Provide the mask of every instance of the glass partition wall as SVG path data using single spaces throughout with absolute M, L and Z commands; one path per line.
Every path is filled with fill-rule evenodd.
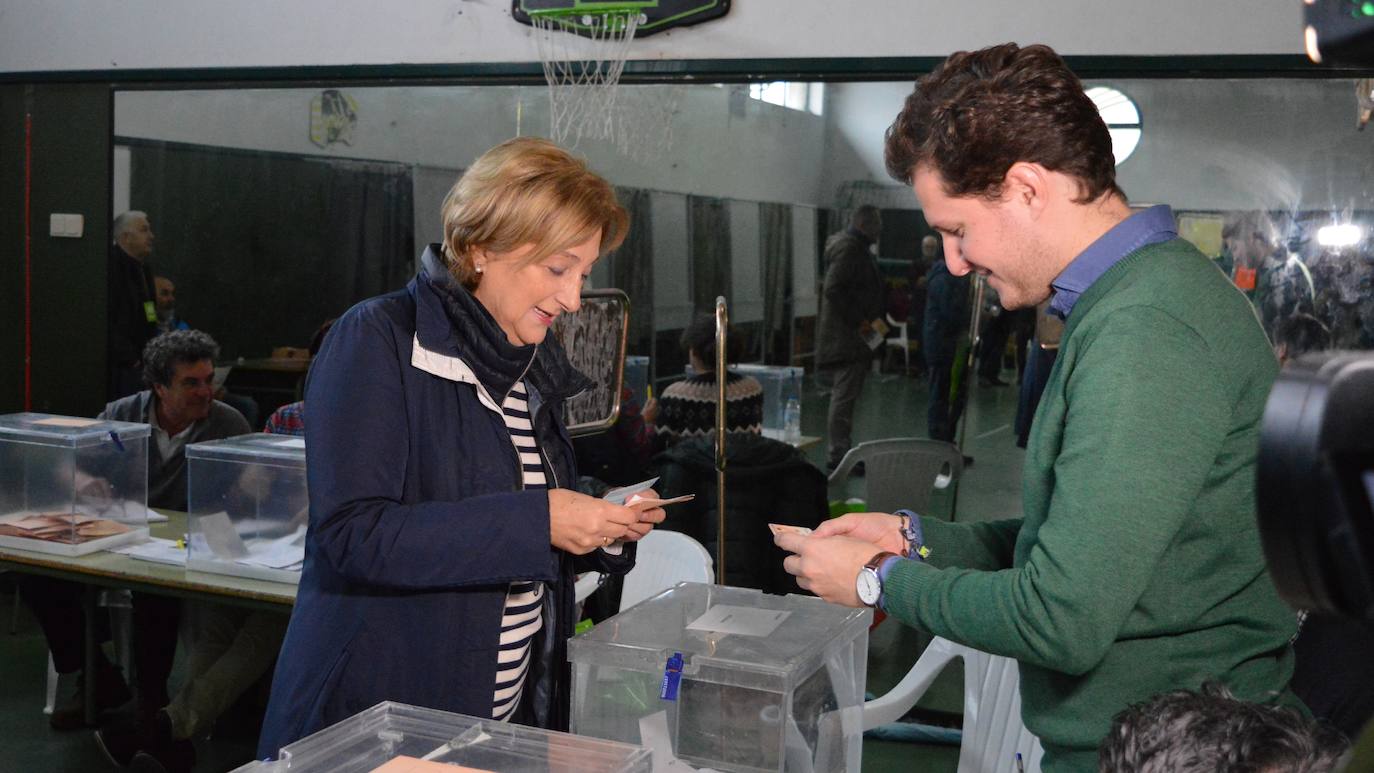
M 547 95 L 543 86 L 344 85 L 336 87 L 117 91 L 115 98 L 114 211 L 146 210 L 157 236 L 153 265 L 176 283 L 177 315 L 217 337 L 227 359 L 267 357 L 276 346 L 304 347 L 317 326 L 361 299 L 404 285 L 423 246 L 441 239 L 440 202 L 459 174 L 478 154 L 509 137 L 547 133 Z M 874 204 L 884 211 L 878 257 L 887 285 L 889 314 L 920 341 L 924 236 L 930 233 L 911 193 L 885 176 L 881 137 L 910 89 L 910 82 L 674 85 L 671 141 L 636 159 L 586 141 L 575 150 L 616 186 L 633 220 L 626 245 L 596 266 L 594 286 L 623 288 L 632 298 L 629 354 L 650 356 L 652 379 L 659 387 L 681 376 L 687 361 L 677 339 L 693 315 L 724 294 L 742 341 L 742 361 L 806 366 L 809 376 L 824 243 L 860 204 Z M 1374 133 L 1357 131 L 1354 86 L 1350 79 L 1118 79 L 1089 81 L 1089 88 L 1109 87 L 1114 135 L 1135 144 L 1117 175 L 1133 204 L 1170 203 L 1184 232 L 1250 295 L 1267 333 L 1290 352 L 1313 348 L 1374 349 Z M 1019 512 L 1020 451 L 1014 445 L 1015 389 L 972 387 L 964 449 L 979 460 L 963 483 L 957 518 L 999 517 Z M 860 403 L 855 440 L 925 435 L 925 382 L 918 352 L 886 347 L 887 356 Z M 808 378 L 803 434 L 823 436 L 826 397 Z M 664 86 L 632 85 L 625 89 L 662 90 Z

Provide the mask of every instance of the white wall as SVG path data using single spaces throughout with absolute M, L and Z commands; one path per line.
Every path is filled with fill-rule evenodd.
M 1374 209 L 1374 131 L 1356 131 L 1354 83 L 1343 80 L 1180 81 L 1122 81 L 1112 84 L 1137 100 L 1142 113 L 1143 133 L 1137 152 L 1118 167 L 1118 180 L 1133 201 L 1170 203 L 1176 208 L 1211 209 Z
M 1166 202 L 1187 209 L 1369 209 L 1374 206 L 1374 130 L 1355 131 L 1354 90 L 1349 80 L 1254 80 L 1126 79 L 1101 83 L 1118 87 L 1139 104 L 1145 133 L 1135 154 L 1119 167 L 1119 179 L 1134 202 Z M 903 82 L 827 84 L 825 118 L 731 95 L 742 87 L 689 86 L 681 89 L 672 149 L 649 161 L 635 161 L 596 143 L 584 142 L 582 149 L 596 169 L 618 184 L 652 190 L 828 207 L 837 205 L 836 191 L 853 180 L 890 185 L 882 160 L 882 135 L 911 87 Z M 116 96 L 115 125 L 118 136 L 393 161 L 444 170 L 461 169 L 488 147 L 515 134 L 518 110 L 522 133 L 547 133 L 547 95 L 541 87 L 388 87 L 345 89 L 357 100 L 359 121 L 351 144 L 320 149 L 308 141 L 309 102 L 318 91 L 303 89 L 121 91 Z M 904 192 L 884 206 L 915 206 L 914 198 Z M 438 207 L 423 194 L 417 197 L 417 212 Z M 122 189 L 117 155 L 116 193 Z
M 900 82 L 870 83 L 863 82 L 828 84 L 826 94 L 826 115 L 828 123 L 827 149 L 821 185 L 828 200 L 833 201 L 841 185 L 858 181 L 889 185 L 896 184 L 886 173 L 883 158 L 883 134 L 901 109 L 905 98 L 912 90 L 912 82 Z M 915 207 L 914 196 L 902 198 L 905 206 Z
M 308 89 L 278 89 L 118 92 L 115 101 L 115 134 L 119 136 L 294 153 L 391 161 L 445 169 L 461 169 L 490 147 L 517 134 L 517 113 L 521 134 L 548 135 L 547 92 L 543 87 L 388 87 L 344 89 L 357 103 L 358 122 L 350 143 L 318 148 L 308 139 L 310 99 L 320 92 Z M 817 204 L 826 194 L 821 185 L 826 128 L 823 118 L 730 94 L 741 87 L 694 86 L 675 90 L 681 97 L 673 124 L 674 146 L 652 160 L 636 161 L 600 143 L 585 141 L 578 147 L 595 169 L 617 185 L 757 201 Z
M 1374 209 L 1374 130 L 1356 131 L 1354 85 L 1348 79 L 1253 80 L 1125 79 L 1088 83 L 1115 86 L 1136 101 L 1142 116 L 1143 136 L 1135 153 L 1118 167 L 1118 179 L 1132 201 L 1168 203 L 1179 209 Z M 827 93 L 831 125 L 823 190 L 832 199 L 838 186 L 853 179 L 892 184 L 883 167 L 882 135 L 911 89 L 908 83 L 851 83 L 832 85 Z M 914 196 L 901 196 L 914 208 Z
M 178 0 L 7 0 L 0 10 L 0 72 L 425 63 L 530 62 L 538 60 L 529 29 L 510 20 L 508 0 L 405 0 L 396 4 L 371 0 Z M 980 2 L 935 2 L 915 0 L 736 0 L 726 18 L 635 42 L 631 59 L 934 56 L 1004 41 L 1044 42 L 1069 55 L 1301 54 L 1301 4 L 1295 0 L 991 0 Z

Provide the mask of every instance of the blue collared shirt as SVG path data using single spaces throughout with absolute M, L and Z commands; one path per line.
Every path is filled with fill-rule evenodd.
M 1157 205 L 1126 218 L 1096 240 L 1074 259 L 1050 284 L 1055 292 L 1048 311 L 1063 319 L 1067 319 L 1080 296 L 1105 273 L 1123 258 L 1142 247 L 1174 239 L 1178 237 L 1176 221 L 1168 205 Z

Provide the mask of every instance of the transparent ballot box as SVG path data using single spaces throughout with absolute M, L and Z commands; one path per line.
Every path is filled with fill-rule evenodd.
M 846 608 L 801 595 L 775 596 L 756 590 L 684 582 L 609 619 L 568 642 L 573 672 L 572 731 L 576 734 L 640 744 L 652 751 L 658 769 L 665 759 L 676 765 L 725 771 L 803 771 L 814 773 L 860 769 L 863 691 L 871 610 Z
M 640 355 L 625 356 L 625 361 L 623 383 L 630 391 L 633 398 L 642 406 L 647 402 L 649 379 L 649 357 Z
M 391 702 L 384 702 L 341 722 L 282 748 L 276 760 L 252 762 L 237 769 L 236 773 L 434 773 L 465 771 L 498 771 L 502 773 L 648 773 L 651 769 L 649 752 L 639 747 Z
M 731 366 L 731 370 L 740 374 L 753 377 L 762 385 L 764 398 L 763 415 L 763 426 L 764 434 L 775 439 L 782 439 L 786 424 L 785 411 L 789 398 L 796 398 L 799 404 L 802 394 L 802 381 L 804 374 L 804 368 L 787 366 L 773 366 L 758 364 L 739 364 Z
M 69 556 L 76 556 L 147 539 L 148 425 L 35 413 L 0 415 L 0 545 Z
M 304 437 L 258 433 L 187 445 L 189 534 L 187 569 L 284 582 L 298 582 L 303 561 L 308 508 Z

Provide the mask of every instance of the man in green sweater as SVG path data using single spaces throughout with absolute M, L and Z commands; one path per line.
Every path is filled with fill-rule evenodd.
M 1133 214 L 1115 180 L 1110 134 L 1081 84 L 1052 49 L 1009 45 L 956 54 L 919 82 L 886 136 L 886 161 L 891 176 L 912 185 L 929 224 L 942 234 L 950 273 L 984 275 L 1008 309 L 1032 306 L 1052 296 L 1051 311 L 1067 320 L 1060 351 L 1035 418 L 1024 465 L 1023 518 L 981 523 L 948 523 L 906 515 L 854 514 L 826 523 L 811 537 L 783 534 L 776 539 L 800 585 L 835 603 L 876 605 L 906 624 L 1019 662 L 1023 720 L 1043 743 L 1045 771 L 1095 771 L 1098 746 L 1117 712 L 1161 692 L 1219 681 L 1244 700 L 1298 704 L 1288 689 L 1295 618 L 1280 602 L 1264 564 L 1253 512 L 1259 419 L 1278 366 L 1253 311 L 1239 292 L 1202 254 L 1178 237 L 1171 210 L 1159 206 Z

